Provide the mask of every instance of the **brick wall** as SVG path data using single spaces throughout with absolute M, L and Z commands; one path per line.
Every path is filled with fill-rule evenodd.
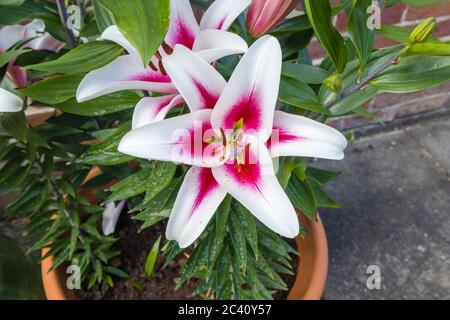
M 380 94 L 367 104 L 368 110 L 372 112 L 384 121 L 387 122 L 397 119 L 414 115 L 424 112 L 428 112 L 440 110 L 450 110 L 450 81 L 440 86 L 430 89 L 408 94 L 390 94 L 386 93 Z M 381 16 L 382 24 L 403 26 L 411 29 L 427 17 L 434 16 L 438 20 L 437 28 L 434 35 L 442 40 L 450 40 L 450 1 L 440 3 L 421 6 L 412 6 L 402 3 L 400 3 L 388 8 L 384 8 Z M 340 118 L 334 119 L 329 122 L 340 129 L 345 129 L 367 125 L 371 121 L 359 116 L 349 116 Z M 324 53 L 322 46 L 314 39 L 309 48 L 315 63 L 319 63 L 323 57 Z M 376 48 L 381 48 L 398 43 L 394 41 L 377 34 L 375 37 L 375 44 Z M 340 13 L 335 19 L 334 23 L 340 31 L 345 32 L 346 28 L 346 18 L 345 13 Z M 333 1 L 334 4 L 339 3 L 339 0 Z

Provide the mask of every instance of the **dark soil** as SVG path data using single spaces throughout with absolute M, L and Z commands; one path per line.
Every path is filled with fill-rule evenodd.
M 166 222 L 160 223 L 139 233 L 138 232 L 141 222 L 132 220 L 128 214 L 124 212 L 117 226 L 115 236 L 119 238 L 118 248 L 122 253 L 117 259 L 117 266 L 128 273 L 131 276 L 127 279 L 120 279 L 115 276 L 114 288 L 109 288 L 104 292 L 97 290 L 83 291 L 79 293 L 81 299 L 91 300 L 95 299 L 118 300 L 177 300 L 198 299 L 198 297 L 192 297 L 191 294 L 196 287 L 195 281 L 190 281 L 175 291 L 176 281 L 179 276 L 181 266 L 184 264 L 186 258 L 182 253 L 172 262 L 168 266 L 163 267 L 165 260 L 164 255 L 159 255 L 151 278 L 147 279 L 144 274 L 144 268 L 148 254 L 157 238 L 161 235 L 163 239 L 164 237 Z M 295 277 L 290 275 L 281 275 L 288 288 L 292 287 Z M 275 299 L 286 299 L 288 291 L 278 292 L 274 295 Z M 295 255 L 292 260 L 292 264 L 296 269 L 298 259 Z M 296 245 L 292 240 L 291 245 Z
M 179 276 L 180 266 L 182 266 L 186 257 L 182 254 L 167 266 L 163 268 L 165 257 L 160 253 L 151 278 L 147 279 L 144 274 L 144 268 L 148 254 L 159 235 L 164 235 L 166 224 L 162 223 L 156 225 L 139 233 L 138 232 L 141 222 L 132 220 L 125 212 L 118 223 L 115 236 L 119 238 L 118 248 L 122 253 L 118 258 L 120 261 L 120 268 L 125 271 L 131 276 L 127 279 L 120 279 L 115 277 L 114 288 L 107 289 L 106 292 L 81 292 L 79 296 L 83 299 L 129 300 L 154 300 L 193 299 L 191 292 L 195 289 L 196 285 L 193 281 L 187 283 L 177 290 L 175 290 L 176 285 L 175 281 Z

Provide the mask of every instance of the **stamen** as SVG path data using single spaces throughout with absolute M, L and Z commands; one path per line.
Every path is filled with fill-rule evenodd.
M 158 70 L 155 65 L 154 65 L 152 61 L 150 61 L 149 64 L 150 68 L 155 71 L 159 71 Z
M 163 75 L 167 75 L 166 71 L 165 70 L 163 65 L 162 60 L 159 60 L 158 66 L 159 66 L 160 71 Z
M 162 47 L 165 52 L 169 55 L 171 55 L 173 53 L 173 49 L 164 41 L 162 43 Z

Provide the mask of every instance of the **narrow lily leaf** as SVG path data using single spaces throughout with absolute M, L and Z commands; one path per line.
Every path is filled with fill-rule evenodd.
M 330 109 L 332 114 L 332 115 L 336 116 L 345 114 L 350 112 L 359 107 L 374 97 L 378 93 L 378 89 L 371 87 L 373 86 L 368 86 L 368 87 L 353 94 L 341 100 L 337 103 Z
M 24 95 L 29 96 L 35 100 L 52 105 L 64 102 L 75 96 L 78 84 L 82 81 L 83 75 L 67 75 L 63 76 L 55 77 L 38 82 L 28 87 L 23 88 L 18 91 Z
M 370 82 L 371 85 L 383 91 L 397 93 L 405 93 L 412 92 L 436 86 L 450 80 L 450 65 L 445 67 L 437 68 L 426 71 L 409 74 L 402 74 L 398 73 L 392 74 L 386 74 L 376 78 Z
M 372 50 L 374 39 L 374 31 L 367 27 L 367 22 L 369 15 L 367 12 L 367 8 L 371 6 L 372 0 L 353 0 L 353 8 L 350 15 L 348 19 L 348 31 L 349 37 L 355 47 L 358 58 L 360 62 L 360 70 L 363 70 L 365 65 L 369 58 Z
M 300 80 L 292 78 L 283 77 L 280 86 L 279 96 L 278 99 L 283 102 L 296 107 L 315 112 L 328 114 L 331 112 L 327 109 L 317 101 L 317 97 L 314 91 L 307 84 Z
M 295 207 L 299 209 L 312 220 L 315 220 L 317 212 L 313 192 L 310 185 L 306 181 L 302 181 L 294 175 L 292 175 L 287 188 L 286 187 L 286 192 Z
M 99 0 L 93 0 L 92 2 L 94 11 L 95 19 L 95 21 L 99 29 L 99 30 L 103 32 L 108 26 L 113 25 L 113 20 L 111 16 L 107 10 L 97 1 Z
M 0 6 L 20 6 L 26 1 L 24 0 L 1 0 L 0 2 Z
M 105 115 L 128 109 L 134 108 L 141 98 L 138 94 L 127 91 L 116 93 L 107 95 L 91 100 L 85 102 L 79 103 L 73 98 L 59 104 L 55 105 L 56 108 L 64 112 L 78 115 L 89 116 L 98 116 Z
M 147 179 L 152 176 L 152 172 L 145 168 L 134 174 L 129 176 L 112 186 L 110 189 L 113 193 L 106 201 L 111 202 L 123 199 L 127 199 L 138 194 L 143 193 L 146 189 L 146 183 Z
M 126 1 L 120 0 L 98 0 L 112 15 L 115 23 L 127 39 L 140 53 L 145 65 L 149 63 L 152 57 L 162 42 L 169 26 L 170 4 L 170 0 L 130 0 Z
M 337 178 L 341 173 L 317 168 L 313 167 L 308 167 L 305 171 L 305 172 L 308 177 L 308 178 L 312 179 L 320 184 L 323 184 L 333 180 Z
M 159 236 L 153 245 L 152 248 L 149 253 L 147 258 L 144 271 L 145 275 L 148 279 L 151 278 L 158 255 L 159 251 L 161 236 Z
M 321 84 L 331 74 L 325 70 L 315 66 L 304 64 L 300 64 L 289 62 L 285 62 L 282 66 L 282 75 L 288 77 L 294 78 L 298 80 L 302 81 L 308 84 Z
M 343 38 L 336 28 L 331 24 L 332 11 L 328 0 L 305 0 L 305 5 L 307 14 L 312 25 L 316 36 L 327 52 L 336 68 L 339 73 L 343 72 L 347 62 L 347 52 Z
M 17 50 L 9 50 L 0 54 L 0 68 L 1 68 L 6 65 L 10 61 L 17 58 L 20 55 L 32 51 L 29 49 L 19 49 Z
M 123 48 L 113 42 L 105 41 L 93 41 L 79 46 L 70 51 L 56 60 L 27 66 L 24 68 L 55 73 L 66 74 L 74 74 L 85 73 L 103 66 L 114 60 L 116 58 L 123 52 Z
M 320 184 L 312 180 L 308 180 L 308 182 L 311 187 L 311 188 L 314 198 L 315 203 L 317 208 L 340 208 L 340 204 L 337 202 L 332 198 L 321 188 Z

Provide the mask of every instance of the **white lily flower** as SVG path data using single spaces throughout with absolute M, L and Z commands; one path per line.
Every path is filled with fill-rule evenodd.
M 105 236 L 107 236 L 115 232 L 116 224 L 117 226 L 118 219 L 125 205 L 126 201 L 122 199 L 116 207 L 114 203 L 115 202 L 108 202 L 105 207 L 105 209 L 102 215 L 102 231 Z
M 211 65 L 184 46 L 177 45 L 172 55 L 164 58 L 164 66 L 175 85 L 193 112 L 188 114 L 150 124 L 131 131 L 120 142 L 119 151 L 136 157 L 189 164 L 194 166 L 187 173 L 171 213 L 166 232 L 166 237 L 177 241 L 181 247 L 187 247 L 199 237 L 227 193 L 233 196 L 267 227 L 284 236 L 292 238 L 299 233 L 299 225 L 296 213 L 289 199 L 276 178 L 272 163 L 272 157 L 285 156 L 319 157 L 330 159 L 342 159 L 348 141 L 341 133 L 330 127 L 307 118 L 275 110 L 280 79 L 282 58 L 280 45 L 274 37 L 264 36 L 255 42 L 238 64 L 228 83 L 222 77 Z M 278 139 L 269 139 L 274 133 L 278 133 Z M 210 132 L 209 136 L 201 136 L 204 131 Z M 202 140 L 195 139 L 200 135 Z
M 36 19 L 26 25 L 9 25 L 5 26 L 0 29 L 0 53 L 5 52 L 19 42 L 23 40 L 32 39 L 24 45 L 24 47 L 36 50 L 46 50 L 56 52 L 63 48 L 65 44 L 51 36 L 49 33 L 44 32 L 45 28 L 45 24 L 41 19 Z M 10 61 L 7 68 L 7 75 L 18 87 L 27 86 L 27 70 L 22 70 L 20 66 L 14 65 L 14 61 Z
M 200 24 L 198 24 L 188 0 L 170 0 L 170 23 L 168 31 L 163 43 L 158 51 L 152 59 L 149 66 L 145 66 L 138 52 L 119 30 L 117 26 L 110 26 L 103 33 L 101 38 L 115 42 L 125 48 L 129 54 L 119 57 L 109 64 L 87 74 L 78 87 L 76 98 L 80 103 L 106 94 L 124 90 L 141 90 L 169 94 L 163 97 L 144 97 L 136 107 L 133 119 L 132 127 L 135 128 L 164 119 L 166 115 L 173 107 L 181 105 L 184 101 L 163 67 L 162 58 L 171 54 L 175 45 L 181 44 L 196 52 L 208 62 L 212 62 L 228 55 L 244 53 L 248 48 L 246 42 L 236 34 L 226 31 L 237 17 L 250 5 L 251 0 L 215 0 L 203 15 Z
M 16 112 L 21 110 L 23 106 L 23 100 L 19 97 L 12 93 L 2 88 L 0 88 L 0 112 Z

